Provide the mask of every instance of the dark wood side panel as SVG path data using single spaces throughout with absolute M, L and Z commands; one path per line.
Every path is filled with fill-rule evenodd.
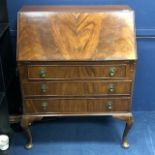
M 40 99 L 30 99 L 24 100 L 24 112 L 26 113 L 30 113 L 35 114 L 42 113 L 46 114 L 47 113 L 70 113 L 72 112 L 77 113 L 88 112 L 92 113 L 99 112 L 126 112 L 130 111 L 129 105 L 130 103 L 130 98 L 87 98 L 89 99 L 81 98 L 71 98 L 62 99 L 46 98 L 42 98 Z

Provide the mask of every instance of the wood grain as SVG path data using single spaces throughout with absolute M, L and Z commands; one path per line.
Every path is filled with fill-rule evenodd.
M 85 11 L 79 6 L 78 11 L 68 10 L 67 9 L 63 12 L 59 12 L 59 6 L 55 7 L 49 7 L 48 12 L 40 10 L 34 7 L 34 12 L 33 10 L 29 11 L 23 10 L 18 14 L 18 30 L 17 53 L 17 60 L 22 61 L 27 60 L 38 61 L 47 60 L 45 61 L 72 60 L 132 60 L 136 59 L 135 39 L 134 30 L 134 22 L 133 11 L 125 8 L 116 12 L 116 10 L 103 10 L 99 12 L 96 7 L 92 7 L 89 11 Z M 87 7 L 84 8 L 87 10 Z
M 126 121 L 126 128 L 125 128 L 122 141 L 123 147 L 127 147 L 127 136 L 128 132 L 131 127 L 132 114 L 131 112 L 134 81 L 136 66 L 136 48 L 134 26 L 134 13 L 128 6 L 27 6 L 20 10 L 18 16 L 17 58 L 20 78 L 20 82 L 23 102 L 23 112 L 21 124 L 26 133 L 28 141 L 25 148 L 32 148 L 32 137 L 28 127 L 33 121 L 42 119 L 43 117 L 80 116 L 113 116 Z M 111 76 L 109 73 L 113 67 L 115 70 L 115 74 Z
M 63 99 L 57 98 L 58 99 L 50 98 L 42 98 L 40 99 L 30 99 L 24 100 L 24 109 L 25 113 L 29 113 L 33 114 L 44 113 L 78 113 L 87 112 L 91 113 L 102 112 L 128 112 L 130 108 L 129 109 L 130 98 L 121 98 L 123 99 L 115 98 L 87 98 L 89 99 L 81 98 L 70 98 L 72 99 L 67 98 Z M 112 109 L 108 109 L 108 102 L 111 102 L 112 104 Z M 47 106 L 45 110 L 43 106 L 42 107 L 43 102 L 47 102 Z
M 135 61 L 84 61 L 78 62 L 80 61 L 64 62 L 46 62 L 48 61 L 40 62 L 32 62 L 26 61 L 28 62 L 22 62 L 18 63 L 18 67 L 20 72 L 21 81 L 32 81 L 36 80 L 39 81 L 46 80 L 44 81 L 55 80 L 84 80 L 85 79 L 90 80 L 88 79 L 97 80 L 102 79 L 106 80 L 110 79 L 117 80 L 115 79 L 128 80 L 133 80 L 135 72 Z M 109 72 L 111 67 L 112 67 L 116 68 L 116 74 L 112 77 L 109 76 Z M 46 73 L 46 77 L 42 78 L 40 76 L 40 70 L 43 70 L 41 69 L 45 69 Z
M 113 95 L 129 95 L 131 94 L 131 90 L 132 84 L 131 86 L 131 81 L 103 81 L 99 80 L 93 81 L 88 80 L 86 81 L 58 81 L 44 82 L 46 81 L 40 82 L 27 82 L 23 83 L 23 95 L 26 96 L 94 96 Z M 110 85 L 113 85 L 114 88 L 114 92 L 110 92 L 109 89 Z M 42 92 L 42 85 L 46 90 L 46 92 Z
M 122 65 L 124 64 L 120 65 L 75 65 L 77 66 L 73 65 L 46 65 L 30 65 L 27 67 L 28 71 L 28 79 L 33 80 L 59 80 L 63 79 L 67 80 L 80 79 L 95 79 L 99 78 L 103 79 L 121 79 L 125 78 L 126 74 L 126 65 Z M 114 74 L 112 77 L 111 74 L 110 75 L 112 69 L 114 69 Z M 45 77 L 42 77 L 40 73 L 43 71 L 45 75 Z

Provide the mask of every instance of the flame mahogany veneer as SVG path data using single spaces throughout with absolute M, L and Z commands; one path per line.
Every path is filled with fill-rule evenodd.
M 134 27 L 134 12 L 127 6 L 25 6 L 18 12 L 18 27 L 17 50 L 17 59 L 19 71 L 23 101 L 23 114 L 21 122 L 21 125 L 25 131 L 28 141 L 25 148 L 32 148 L 32 138 L 29 125 L 35 121 L 40 120 L 44 117 L 63 116 L 109 116 L 126 121 L 126 125 L 122 140 L 122 146 L 126 148 L 129 146 L 127 142 L 127 134 L 132 125 L 133 120 L 131 106 L 136 59 L 136 47 Z

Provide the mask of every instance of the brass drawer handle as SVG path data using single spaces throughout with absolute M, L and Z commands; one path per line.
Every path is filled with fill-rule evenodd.
M 39 73 L 39 74 L 41 78 L 45 78 L 46 76 L 46 70 L 45 69 L 41 69 Z
M 113 77 L 114 75 L 115 77 L 116 72 L 116 68 L 115 67 L 111 67 L 109 70 L 109 76 Z
M 46 101 L 42 102 L 42 104 L 41 105 L 43 110 L 46 111 L 48 106 L 48 102 L 44 102 Z
M 108 110 L 112 110 L 113 109 L 113 105 L 112 101 L 108 101 L 107 104 L 107 108 Z
M 109 84 L 109 85 L 108 89 L 110 93 L 114 93 L 115 92 L 115 88 L 113 84 Z
M 41 91 L 42 93 L 46 93 L 47 91 L 47 85 L 46 84 L 42 84 L 41 87 Z

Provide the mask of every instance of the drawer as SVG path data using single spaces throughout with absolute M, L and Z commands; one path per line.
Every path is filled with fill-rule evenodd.
M 93 96 L 112 95 L 130 95 L 131 91 L 131 87 L 132 85 L 131 81 L 106 81 L 102 80 L 94 81 L 88 80 L 86 81 L 63 81 L 39 82 L 29 82 L 23 83 L 23 92 L 24 96 Z
M 124 78 L 126 75 L 126 65 L 124 64 L 120 65 L 63 65 L 43 66 L 38 66 L 34 65 L 28 66 L 28 79 L 33 80 L 42 80 L 40 79 L 48 80 L 52 80 L 57 79 L 55 80 L 66 79 L 86 79 L 101 78 L 105 78 L 120 79 Z
M 50 113 L 70 113 L 74 112 L 79 113 L 90 112 L 88 113 L 103 112 L 125 112 L 130 111 L 130 98 L 124 98 L 120 99 L 112 98 L 92 98 L 86 99 L 82 98 L 76 99 L 77 98 L 71 99 L 73 98 L 61 99 L 56 99 L 50 98 L 52 99 L 28 99 L 24 101 L 24 113 L 34 113 L 32 114 L 39 113 L 45 113 L 43 114 Z

